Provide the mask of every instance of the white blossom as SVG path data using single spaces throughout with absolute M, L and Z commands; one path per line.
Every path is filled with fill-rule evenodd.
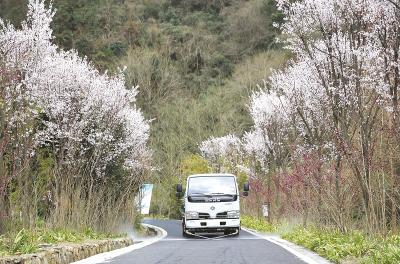
M 284 96 L 280 95 L 275 91 L 268 91 L 262 90 L 253 94 L 251 100 L 250 113 L 256 127 L 261 127 L 272 120 L 279 119 L 283 120 L 287 118 L 287 100 Z
M 216 138 L 212 137 L 202 142 L 199 147 L 201 152 L 202 156 L 208 160 L 215 161 L 221 158 L 223 159 L 229 157 L 229 155 L 240 153 L 241 145 L 240 138 L 230 134 L 225 136 Z
M 17 119 L 21 122 L 31 122 L 39 116 L 43 126 L 34 134 L 28 133 L 36 139 L 36 147 L 45 145 L 54 147 L 58 154 L 65 153 L 64 162 L 84 165 L 94 166 L 98 176 L 103 176 L 106 167 L 114 162 L 116 158 L 123 158 L 126 169 L 134 171 L 138 167 L 146 166 L 150 153 L 147 147 L 147 143 L 149 136 L 149 123 L 143 116 L 140 110 L 133 105 L 138 91 L 137 86 L 127 90 L 122 71 L 113 77 L 106 73 L 102 74 L 89 63 L 86 58 L 80 58 L 75 51 L 63 51 L 51 42 L 53 38 L 50 24 L 54 15 L 51 5 L 47 8 L 42 0 L 29 0 L 27 20 L 23 23 L 20 31 L 0 20 L 0 49 L 6 68 L 19 74 L 15 85 L 6 86 L 6 98 L 11 99 L 15 102 L 23 100 L 30 110 L 24 109 L 19 112 L 13 108 L 11 123 Z M 85 161 L 89 152 L 92 157 Z

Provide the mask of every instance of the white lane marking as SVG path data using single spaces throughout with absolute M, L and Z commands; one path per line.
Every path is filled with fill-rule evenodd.
M 308 264 L 330 264 L 332 263 L 317 254 L 306 249 L 302 247 L 285 240 L 282 239 L 278 237 L 263 235 L 242 227 L 242 229 L 251 234 L 258 237 L 266 240 L 279 246 L 283 248 L 303 261 Z
M 167 236 L 167 232 L 163 229 L 159 227 L 148 224 L 141 223 L 144 227 L 145 226 L 159 230 L 161 233 L 161 235 L 151 239 L 138 243 L 132 245 L 124 248 L 122 248 L 108 252 L 101 253 L 82 260 L 71 263 L 72 264 L 95 264 L 104 262 L 108 262 L 112 259 L 116 257 L 133 251 L 144 247 L 152 244 L 161 240 Z

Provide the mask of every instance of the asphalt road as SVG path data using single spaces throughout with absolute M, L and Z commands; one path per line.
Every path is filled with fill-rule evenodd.
M 152 264 L 167 263 L 175 264 L 179 263 L 186 264 L 209 264 L 213 263 L 220 264 L 277 264 L 282 263 L 289 264 L 303 264 L 305 263 L 284 249 L 275 244 L 263 239 L 257 237 L 243 230 L 238 237 L 228 237 L 215 240 L 196 238 L 183 238 L 181 232 L 181 222 L 177 220 L 148 220 L 147 223 L 161 227 L 168 232 L 167 237 L 155 243 L 145 247 L 117 257 L 103 263 L 120 264 Z

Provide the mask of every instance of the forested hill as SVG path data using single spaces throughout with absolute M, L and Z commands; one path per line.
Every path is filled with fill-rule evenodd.
M 126 74 L 128 86 L 139 86 L 138 104 L 148 119 L 153 119 L 151 129 L 151 146 L 154 152 L 154 165 L 162 170 L 163 179 L 178 175 L 178 169 L 182 160 L 192 153 L 198 152 L 198 143 L 212 135 L 223 135 L 229 132 L 240 134 L 251 126 L 247 107 L 250 94 L 268 74 L 270 68 L 276 67 L 285 61 L 285 53 L 278 51 L 274 40 L 277 33 L 271 23 L 282 19 L 276 9 L 274 0 L 133 0 L 55 0 L 52 7 L 57 10 L 53 24 L 54 42 L 67 50 L 76 49 L 80 54 L 88 57 L 97 68 L 113 72 L 119 67 L 127 66 Z M 0 16 L 16 25 L 23 19 L 26 13 L 27 0 L 0 0 Z M 170 184 L 170 180 L 166 180 L 166 186 Z

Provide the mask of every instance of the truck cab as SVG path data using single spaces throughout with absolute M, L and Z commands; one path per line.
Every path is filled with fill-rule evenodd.
M 238 235 L 240 231 L 240 194 L 235 175 L 229 174 L 197 174 L 192 175 L 187 178 L 186 188 L 183 196 L 184 200 L 184 209 L 182 213 L 182 229 L 183 237 L 197 233 L 213 232 L 211 233 L 223 232 L 227 235 L 229 234 Z M 177 184 L 177 196 L 181 197 L 183 193 L 182 185 Z M 245 183 L 243 196 L 247 196 L 249 189 L 248 183 Z

